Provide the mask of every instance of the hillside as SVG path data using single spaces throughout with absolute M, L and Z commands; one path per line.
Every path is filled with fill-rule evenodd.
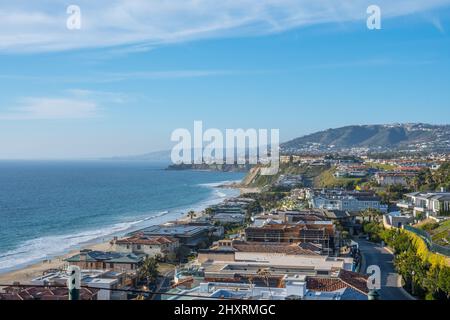
M 442 151 L 446 152 L 450 151 L 450 125 L 407 124 L 394 124 L 392 125 L 368 125 L 348 126 L 334 129 L 330 129 L 305 136 L 281 144 L 282 152 L 289 153 L 316 152 L 334 152 L 352 149 L 365 149 L 368 151 L 389 151 L 399 152 Z
M 223 165 L 215 164 L 172 164 L 167 167 L 167 170 L 199 170 L 210 171 L 233 172 L 248 172 L 252 166 L 247 164 L 246 165 L 230 164 L 221 164 Z
M 243 180 L 241 184 L 242 187 L 255 188 L 263 188 L 271 185 L 277 181 L 282 175 L 303 175 L 303 185 L 309 187 L 315 187 L 315 179 L 324 172 L 331 168 L 328 166 L 308 166 L 310 165 L 295 166 L 288 164 L 281 164 L 278 173 L 275 175 L 261 175 L 260 166 L 256 166 L 252 168 Z

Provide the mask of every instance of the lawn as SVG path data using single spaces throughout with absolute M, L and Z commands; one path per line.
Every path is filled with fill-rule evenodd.
M 387 171 L 395 170 L 397 167 L 393 165 L 386 164 L 382 164 L 369 162 L 370 163 L 366 163 L 367 166 L 371 168 L 378 169 L 382 170 Z
M 450 220 L 441 223 L 437 223 L 433 220 L 429 219 L 417 225 L 419 228 L 424 230 L 429 233 L 433 241 L 437 244 L 445 246 L 450 246 Z
M 449 246 L 450 244 L 450 220 L 448 220 L 438 225 L 440 226 L 434 229 L 430 232 L 433 242 L 437 243 L 437 244 L 445 246 Z
M 314 186 L 320 188 L 346 187 L 350 187 L 359 185 L 367 179 L 359 178 L 335 178 L 334 174 L 336 170 L 334 167 L 323 172 L 317 176 L 314 180 Z

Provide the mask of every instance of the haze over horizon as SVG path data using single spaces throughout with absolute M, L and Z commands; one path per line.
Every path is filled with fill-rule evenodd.
M 0 159 L 77 159 L 137 155 L 171 148 L 170 134 L 177 128 L 192 128 L 194 120 L 202 120 L 206 128 L 230 129 L 245 128 L 266 129 L 279 128 L 282 142 L 318 131 L 355 124 L 421 123 L 440 124 L 450 117 L 450 41 L 448 33 L 450 22 L 450 0 L 416 1 L 378 1 L 382 11 L 382 30 L 368 30 L 366 26 L 366 9 L 371 1 L 357 0 L 351 8 L 326 0 L 321 2 L 301 1 L 259 2 L 258 10 L 249 11 L 245 3 L 222 2 L 220 8 L 227 18 L 217 13 L 217 3 L 205 1 L 202 11 L 191 1 L 179 1 L 179 10 L 168 9 L 162 1 L 156 1 L 154 6 L 149 6 L 143 1 L 128 2 L 121 0 L 94 3 L 87 1 L 79 1 L 83 19 L 82 30 L 66 30 L 66 5 L 53 0 L 24 6 L 24 0 L 1 5 L 0 16 L 6 12 L 15 13 L 16 19 L 0 19 L 0 149 Z

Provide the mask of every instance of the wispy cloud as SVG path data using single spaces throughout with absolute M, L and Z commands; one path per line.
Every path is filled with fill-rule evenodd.
M 67 17 L 65 4 L 59 0 L 33 1 L 18 0 L 14 1 L 2 1 L 0 7 L 0 51 L 27 52 L 63 50 L 89 48 L 127 46 L 133 50 L 144 50 L 163 44 L 208 38 L 257 35 L 280 32 L 294 28 L 324 23 L 365 20 L 367 6 L 373 4 L 372 0 L 339 1 L 333 0 L 198 0 L 152 0 L 101 0 L 97 1 L 85 0 L 76 1 L 82 12 L 82 30 L 71 31 L 66 28 Z M 421 12 L 450 4 L 450 0 L 377 0 L 377 4 L 382 8 L 383 17 L 388 18 Z
M 173 79 L 194 78 L 198 78 L 218 76 L 225 76 L 246 73 L 245 71 L 231 70 L 167 70 L 163 71 L 148 71 L 132 72 L 128 72 L 106 73 L 101 75 L 97 80 L 104 82 L 115 82 L 127 80 L 139 80 L 166 79 Z M 255 72 L 261 72 L 259 71 L 252 71 Z
M 439 18 L 435 17 L 430 17 L 430 20 L 432 24 L 440 33 L 445 34 L 446 32 L 446 31 L 441 22 Z
M 122 104 L 127 100 L 127 96 L 121 93 L 89 90 L 81 89 L 68 89 L 59 97 L 27 97 L 19 99 L 16 103 L 5 111 L 0 113 L 0 121 L 13 120 L 45 120 L 68 119 L 86 119 L 101 116 L 103 104 Z
M 39 98 L 31 97 L 29 98 L 25 98 L 20 100 L 18 105 L 14 106 L 9 112 L 4 113 L 0 113 L 0 120 L 41 120 L 64 119 L 76 119 L 91 118 L 97 116 L 98 112 L 98 105 L 94 102 L 63 98 Z
M 186 79 L 195 78 L 214 77 L 238 75 L 252 75 L 273 72 L 269 70 L 196 70 L 190 69 L 192 70 L 167 70 L 151 71 L 121 72 L 114 72 L 92 73 L 87 74 L 82 77 L 73 76 L 69 78 L 64 76 L 44 75 L 38 75 L 40 76 L 21 74 L 23 75 L 11 74 L 0 74 L 0 79 L 15 80 L 38 81 L 50 81 L 76 83 L 101 83 L 118 82 L 132 80 L 153 80 L 176 79 Z M 92 92 L 85 90 L 78 90 L 76 91 L 72 91 L 72 93 L 83 94 L 85 95 L 89 93 L 94 94 L 98 97 L 100 96 L 107 97 L 118 96 L 119 94 L 115 93 L 97 92 Z
M 128 95 L 118 92 L 101 91 L 85 89 L 69 89 L 65 92 L 78 99 L 88 99 L 97 101 L 99 103 L 111 103 L 120 104 L 125 103 L 128 99 Z

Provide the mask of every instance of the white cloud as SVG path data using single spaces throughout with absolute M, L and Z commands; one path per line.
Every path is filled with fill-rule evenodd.
M 198 78 L 218 76 L 226 76 L 240 74 L 244 73 L 249 74 L 247 73 L 263 72 L 261 71 L 257 71 L 247 72 L 235 70 L 166 70 L 162 71 L 149 71 L 131 72 L 109 73 L 102 74 L 99 81 L 102 82 L 114 82 L 126 80 L 134 80 L 157 79 L 175 79 L 194 78 Z
M 104 47 L 127 46 L 140 50 L 167 43 L 217 37 L 258 35 L 279 32 L 298 27 L 323 23 L 366 20 L 366 8 L 375 2 L 371 0 L 248 0 L 127 0 L 78 0 L 76 4 L 80 6 L 82 14 L 82 29 L 74 31 L 66 30 L 66 4 L 58 0 L 36 1 L 17 0 L 13 1 L 0 0 L 0 50 L 17 52 L 30 51 L 47 51 Z M 450 4 L 450 0 L 377 0 L 376 4 L 380 6 L 384 18 L 413 14 Z
M 128 97 L 126 94 L 118 92 L 101 91 L 84 89 L 70 89 L 65 91 L 76 98 L 83 99 L 89 99 L 94 100 L 100 103 L 110 103 L 121 104 L 127 101 Z
M 431 17 L 430 20 L 432 24 L 440 33 L 444 34 L 446 33 L 445 29 L 442 24 L 439 18 L 435 17 Z
M 68 78 L 64 76 L 53 76 L 41 75 L 37 76 L 22 74 L 23 75 L 11 74 L 0 74 L 0 79 L 35 81 L 41 82 L 44 80 L 50 80 L 60 82 L 68 82 L 72 83 L 77 82 L 85 83 L 89 82 L 96 83 L 118 82 L 126 80 L 141 80 L 164 79 L 173 79 L 196 78 L 204 77 L 225 76 L 240 74 L 258 74 L 267 72 L 269 70 L 253 70 L 249 71 L 245 70 L 225 70 L 189 69 L 187 70 L 168 70 L 152 71 L 122 72 L 99 72 L 87 74 L 82 77 L 75 76 Z M 73 89 L 67 91 L 67 92 L 79 95 L 85 95 L 89 94 L 97 96 L 110 97 L 114 97 L 123 96 L 123 94 L 75 89 Z
M 18 105 L 14 107 L 8 112 L 4 113 L 0 113 L 0 120 L 40 120 L 63 119 L 76 119 L 91 118 L 97 116 L 98 112 L 98 107 L 95 102 L 65 98 L 33 98 L 27 98 L 21 99 Z

